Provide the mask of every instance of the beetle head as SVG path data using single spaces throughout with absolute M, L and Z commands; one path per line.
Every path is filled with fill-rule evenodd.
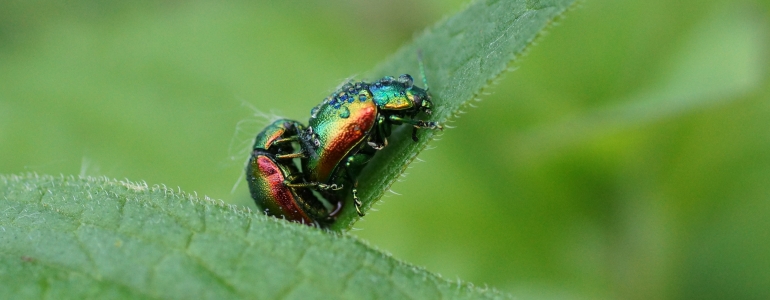
M 427 90 L 414 86 L 406 91 L 407 96 L 414 104 L 414 108 L 427 114 L 430 115 L 432 111 L 431 111 L 433 104 L 431 100 L 431 97 Z

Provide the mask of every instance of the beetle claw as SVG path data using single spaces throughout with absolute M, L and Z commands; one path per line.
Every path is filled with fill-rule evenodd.
M 443 130 L 443 126 L 442 126 L 436 122 L 431 122 L 433 121 L 428 122 L 424 121 L 419 121 L 416 125 L 415 127 L 432 129 L 436 129 Z
M 384 147 L 376 143 L 372 142 L 368 142 L 368 145 L 372 147 L 372 148 L 376 150 L 380 150 Z
M 331 185 L 319 183 L 318 182 L 317 186 L 319 189 L 326 190 L 341 190 L 343 187 L 343 185 L 331 184 Z
M 357 190 L 355 187 L 352 191 L 354 200 L 355 207 L 357 214 L 361 217 L 365 216 L 365 212 L 364 214 L 360 209 L 361 205 L 362 207 L 362 203 L 360 200 L 357 196 Z
M 375 149 L 376 150 L 380 150 L 387 146 L 388 144 L 387 138 L 385 138 L 383 144 L 378 144 L 374 142 L 370 141 L 369 140 L 368 145 Z

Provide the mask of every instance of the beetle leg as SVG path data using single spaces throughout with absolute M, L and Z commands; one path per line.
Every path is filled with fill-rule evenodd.
M 362 203 L 357 194 L 357 187 L 358 183 L 356 178 L 361 169 L 365 166 L 368 161 L 373 156 L 370 154 L 362 153 L 358 153 L 354 155 L 347 158 L 345 165 L 346 175 L 350 181 L 354 182 L 352 192 L 354 203 L 356 210 L 359 216 L 363 216 L 366 214 L 361 211 Z
M 343 188 L 343 185 L 331 184 L 325 184 L 317 182 L 295 183 L 291 183 L 292 180 L 296 179 L 296 176 L 294 176 L 284 181 L 284 185 L 294 188 L 318 188 L 322 190 L 339 190 Z
M 297 179 L 301 175 L 293 174 L 289 174 L 291 175 L 287 176 L 284 182 L 285 185 L 291 184 L 291 182 Z
M 389 121 L 395 124 L 399 124 L 404 123 L 409 124 L 417 128 L 421 128 L 436 129 L 443 130 L 443 126 L 442 126 L 436 122 L 430 121 L 416 120 L 404 118 L 394 115 L 388 117 Z
M 299 137 L 297 136 L 293 136 L 291 137 L 278 139 L 272 142 L 271 146 L 274 144 L 278 144 L 294 142 L 299 140 Z
M 385 116 L 381 116 L 381 117 L 378 128 L 380 129 L 379 133 L 382 138 L 384 139 L 389 136 L 390 136 L 391 132 L 391 123 Z
M 357 196 L 357 188 L 356 188 L 358 183 L 356 182 L 352 191 L 354 202 L 357 214 L 362 217 L 365 216 L 365 212 L 364 214 L 360 209 L 362 205 L 362 203 L 358 197 Z
M 343 187 L 343 185 L 331 184 L 315 183 L 313 184 L 317 184 L 317 187 L 322 190 L 341 190 Z
M 430 121 L 417 120 L 405 118 L 400 117 L 395 115 L 388 116 L 389 121 L 394 124 L 400 124 L 404 123 L 408 124 L 413 125 L 412 138 L 415 142 L 418 141 L 417 130 L 421 128 L 436 129 L 443 130 L 443 126 L 442 126 L 436 122 Z
M 334 210 L 333 211 L 329 213 L 329 218 L 333 220 L 339 213 L 341 210 L 343 206 L 343 201 L 338 201 L 335 206 Z
M 296 153 L 286 154 L 282 154 L 276 155 L 277 160 L 278 159 L 285 159 L 302 158 L 306 158 L 306 156 L 304 153 L 300 152 Z
M 384 148 L 384 147 L 388 145 L 387 136 L 389 136 L 390 132 L 385 130 L 389 130 L 390 126 L 385 122 L 385 118 L 382 116 L 378 116 L 378 119 L 375 125 L 373 134 L 372 134 L 368 143 L 369 146 L 376 150 L 380 150 Z M 379 142 L 381 138 L 382 142 Z
M 443 130 L 443 126 L 442 126 L 436 122 L 431 121 L 427 122 L 422 120 L 418 120 L 416 123 L 415 125 L 414 123 L 415 128 L 421 128 L 436 129 Z
M 284 180 L 284 185 L 289 187 L 296 188 L 302 188 L 313 187 L 314 185 L 307 183 L 293 183 L 289 180 Z

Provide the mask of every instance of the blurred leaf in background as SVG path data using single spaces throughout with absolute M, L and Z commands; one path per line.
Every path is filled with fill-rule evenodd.
M 524 298 L 770 299 L 770 116 L 768 73 L 770 6 L 766 1 L 629 1 L 587 0 L 514 66 L 519 69 L 490 89 L 493 93 L 472 110 L 420 157 L 427 162 L 413 165 L 406 180 L 392 187 L 400 196 L 389 197 L 357 225 L 356 235 L 399 258 L 445 276 L 493 286 Z M 219 3 L 207 2 L 2 1 L 0 9 L 0 172 L 99 175 L 173 186 L 252 207 L 244 185 L 231 194 L 247 154 L 241 152 L 264 123 L 254 112 L 304 119 L 311 108 L 346 77 L 366 72 L 418 32 L 464 4 L 460 1 L 391 2 L 334 0 L 284 3 L 272 1 Z

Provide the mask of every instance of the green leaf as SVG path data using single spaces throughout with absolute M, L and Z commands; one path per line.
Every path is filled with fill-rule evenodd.
M 519 149 L 531 149 L 530 159 L 535 155 L 541 155 L 561 146 L 579 141 L 583 141 L 666 119 L 680 116 L 704 108 L 736 100 L 740 97 L 756 92 L 761 86 L 765 67 L 761 41 L 763 24 L 755 19 L 747 18 L 737 9 L 723 11 L 700 24 L 690 36 L 684 39 L 673 57 L 666 62 L 667 70 L 656 83 L 624 98 L 612 101 L 613 105 L 590 109 L 576 116 L 531 129 L 516 140 Z
M 497 292 L 448 281 L 368 247 L 353 237 L 335 234 L 269 217 L 217 201 L 158 186 L 99 178 L 28 176 L 0 176 L 0 296 L 15 298 L 180 298 L 253 299 L 296 298 L 353 299 L 506 298 Z
M 476 98 L 485 87 L 507 69 L 510 62 L 525 51 L 538 37 L 542 31 L 573 4 L 575 0 L 543 0 L 491 1 L 476 1 L 457 14 L 441 22 L 421 35 L 412 43 L 403 47 L 393 56 L 384 62 L 370 74 L 371 78 L 405 73 L 420 74 L 417 53 L 422 52 L 428 82 L 435 106 L 431 119 L 450 126 L 453 119 L 462 114 L 463 107 Z M 378 152 L 359 177 L 359 195 L 363 203 L 364 211 L 368 210 L 390 187 L 401 175 L 408 165 L 437 133 L 422 129 L 417 143 L 410 138 L 411 130 L 407 125 L 395 129 L 388 146 Z M 332 228 L 339 231 L 350 229 L 358 217 L 353 209 L 345 209 Z M 348 199 L 348 205 L 352 204 L 352 199 Z

